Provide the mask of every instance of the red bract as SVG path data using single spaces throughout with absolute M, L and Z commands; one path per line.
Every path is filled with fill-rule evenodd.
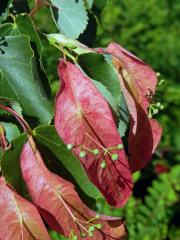
M 36 208 L 34 205 L 23 198 L 16 193 L 8 186 L 6 184 L 2 176 L 0 179 L 0 239 L 3 240 L 21 240 L 19 239 L 26 240 L 50 240 L 46 229 Z
M 103 96 L 99 92 L 88 77 L 76 66 L 72 63 L 61 60 L 58 69 L 58 73 L 61 80 L 61 87 L 56 98 L 55 117 L 55 126 L 58 133 L 65 143 L 72 148 L 73 153 L 79 158 L 88 175 L 93 182 L 103 194 L 111 205 L 118 207 L 123 206 L 131 195 L 132 187 L 131 175 L 122 144 L 122 141 L 117 130 L 109 107 Z
M 128 145 L 130 165 L 131 171 L 134 172 L 144 167 L 150 160 L 154 151 L 158 144 L 160 140 L 162 131 L 161 127 L 155 119 L 149 119 L 147 111 L 150 104 L 150 98 L 155 92 L 157 81 L 156 75 L 154 71 L 147 65 L 135 56 L 117 44 L 112 42 L 107 48 L 107 52 L 113 55 L 113 62 L 118 72 L 121 86 L 123 92 L 126 100 L 131 117 L 129 134 Z
M 71 236 L 76 235 L 78 239 L 82 239 L 84 234 L 86 239 L 92 239 L 87 236 L 93 234 L 93 239 L 100 240 L 120 239 L 126 234 L 122 219 L 103 216 L 104 217 L 97 217 L 95 213 L 89 209 L 83 204 L 71 183 L 52 173 L 47 169 L 43 162 L 42 158 L 35 145 L 33 140 L 30 136 L 28 142 L 24 146 L 21 155 L 21 159 L 20 161 L 22 173 L 28 189 L 33 201 L 38 207 L 40 212 L 51 228 L 66 236 L 73 237 Z

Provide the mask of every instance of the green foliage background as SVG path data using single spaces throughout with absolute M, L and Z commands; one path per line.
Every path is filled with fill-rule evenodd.
M 160 87 L 156 97 L 165 107 L 164 111 L 159 114 L 158 118 L 163 128 L 163 135 L 161 143 L 152 161 L 141 173 L 135 185 L 134 195 L 122 211 L 122 215 L 126 217 L 129 233 L 129 239 L 134 240 L 138 239 L 147 240 L 155 239 L 160 240 L 167 239 L 176 240 L 180 238 L 180 233 L 178 219 L 180 216 L 180 211 L 178 194 L 180 181 L 180 136 L 179 132 L 180 126 L 180 87 L 179 82 L 180 70 L 179 66 L 180 52 L 180 44 L 179 40 L 180 32 L 179 24 L 180 16 L 180 2 L 177 0 L 172 1 L 164 0 L 138 0 L 140 1 L 130 0 L 122 1 L 116 0 L 111 1 L 107 1 L 107 4 L 101 15 L 101 21 L 102 27 L 98 29 L 97 45 L 107 46 L 109 42 L 116 41 L 152 66 L 156 71 L 161 73 L 160 78 L 165 80 L 164 86 Z M 158 176 L 155 172 L 155 165 L 158 163 L 169 167 L 170 172 L 161 174 Z M 108 207 L 104 204 L 99 202 L 98 208 L 110 214 L 118 214 L 118 211 Z M 175 180 L 175 184 L 171 183 Z

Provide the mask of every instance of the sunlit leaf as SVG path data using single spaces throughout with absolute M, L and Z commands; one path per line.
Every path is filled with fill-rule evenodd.
M 52 9 L 54 13 L 54 19 L 61 33 L 68 37 L 74 38 L 75 39 L 85 30 L 87 23 L 88 18 L 87 15 L 83 0 L 76 1 L 72 0 L 71 1 L 63 0 L 51 0 L 52 3 L 54 8 Z
M 91 210 L 83 204 L 71 183 L 52 173 L 48 170 L 44 164 L 41 156 L 36 147 L 31 136 L 28 141 L 24 146 L 21 155 L 21 165 L 22 173 L 33 202 L 35 203 L 44 219 L 52 229 L 70 238 L 75 235 L 79 239 L 83 239 L 83 233 L 89 240 L 90 234 L 95 238 L 93 239 L 102 240 L 121 239 L 121 237 L 126 236 L 125 228 L 122 219 L 105 216 L 97 216 L 96 213 Z
M 55 124 L 57 132 L 65 143 L 73 145 L 72 151 L 80 160 L 88 175 L 94 184 L 96 185 L 106 198 L 109 203 L 115 206 L 123 206 L 128 199 L 132 190 L 132 184 L 130 171 L 123 147 L 121 139 L 117 130 L 109 107 L 104 98 L 96 88 L 90 79 L 76 66 L 68 62 L 61 60 L 58 69 L 59 76 L 61 80 L 61 87 L 56 99 Z
M 7 240 L 16 240 L 20 239 L 27 240 L 50 240 L 48 233 L 38 212 L 35 206 L 31 203 L 26 200 L 12 190 L 11 187 L 6 184 L 3 177 L 0 177 L 0 213 L 1 211 L 0 218 L 0 239 Z
M 1 123 L 3 126 L 5 130 L 7 140 L 10 142 L 20 134 L 20 132 L 18 128 L 15 124 L 5 122 L 1 122 Z
M 33 131 L 34 135 L 38 141 L 52 151 L 52 152 L 64 166 L 72 175 L 82 190 L 89 196 L 95 199 L 100 198 L 101 196 L 100 192 L 97 190 L 95 186 L 91 183 L 86 174 L 79 161 L 71 152 L 63 142 L 58 135 L 54 127 L 55 126 L 41 126 L 39 127 L 38 127 Z
M 9 98 L 13 98 L 17 100 L 20 104 L 25 114 L 36 117 L 40 120 L 41 123 L 47 123 L 51 120 L 52 114 L 52 107 L 43 90 L 40 82 L 35 80 L 33 74 L 32 62 L 33 52 L 30 46 L 29 36 L 22 35 L 20 36 L 9 36 L 5 37 L 3 45 L 1 45 L 2 52 L 0 55 L 0 66 L 1 72 L 0 79 L 1 77 L 0 92 L 0 96 Z

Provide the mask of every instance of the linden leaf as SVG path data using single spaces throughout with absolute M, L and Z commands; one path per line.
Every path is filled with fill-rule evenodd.
M 73 177 L 76 181 L 79 186 L 84 192 L 86 194 L 92 198 L 96 199 L 96 200 L 102 196 L 100 192 L 97 189 L 91 182 L 87 176 L 79 161 L 72 153 L 59 137 L 54 127 L 55 126 L 42 126 L 35 128 L 33 131 L 34 135 L 38 142 L 50 149 L 51 151 L 64 166 L 72 175 Z
M 71 183 L 52 173 L 47 169 L 43 162 L 43 160 L 31 136 L 28 141 L 24 146 L 21 155 L 21 170 L 29 192 L 33 201 L 38 208 L 40 213 L 51 228 L 52 229 L 70 238 L 75 235 L 79 239 L 90 239 L 90 234 L 97 240 L 107 240 L 120 239 L 126 235 L 126 231 L 122 219 L 105 216 L 99 216 L 83 204 Z
M 112 96 L 114 104 L 112 105 L 110 101 L 110 104 L 117 115 L 119 115 L 120 109 L 120 104 L 121 92 L 120 85 L 118 79 L 118 77 L 112 65 L 107 62 L 105 56 L 95 53 L 90 53 L 88 54 L 83 54 L 79 56 L 78 60 L 81 66 L 87 75 L 91 78 L 101 83 L 105 86 Z
M 90 179 L 98 188 L 106 198 L 109 203 L 114 206 L 123 206 L 130 196 L 132 189 L 131 175 L 125 154 L 124 149 L 118 149 L 118 145 L 122 145 L 122 141 L 117 130 L 108 104 L 104 98 L 96 88 L 90 79 L 75 65 L 61 60 L 58 69 L 59 76 L 61 80 L 61 87 L 57 95 L 56 101 L 55 122 L 55 127 L 62 140 L 67 144 L 73 144 L 73 152 L 80 160 Z M 106 167 L 102 168 L 101 162 L 106 161 Z M 97 149 L 100 154 L 95 155 L 93 151 Z
M 157 81 L 156 75 L 154 71 L 147 65 L 135 56 L 117 44 L 112 42 L 107 48 L 107 52 L 113 54 L 113 62 L 118 72 L 121 88 L 124 94 L 127 103 L 131 118 L 130 126 L 128 143 L 128 147 L 130 158 L 130 167 L 132 172 L 139 170 L 145 166 L 150 160 L 160 140 L 162 131 L 161 127 L 158 122 L 154 119 L 149 119 L 147 111 L 150 104 L 150 98 L 155 92 Z
M 26 240 L 51 240 L 41 218 L 35 206 L 31 203 L 23 198 L 12 190 L 6 183 L 2 176 L 0 179 L 0 213 L 1 211 L 0 218 L 0 239 L 7 240 L 17 240 L 21 239 Z
M 4 51 L 0 55 L 0 72 L 1 70 L 0 79 L 0 96 L 6 98 L 10 98 L 14 99 L 19 102 L 21 106 L 24 113 L 31 116 L 36 117 L 40 120 L 41 123 L 50 123 L 52 116 L 52 107 L 51 103 L 48 99 L 44 90 L 42 87 L 41 82 L 36 79 L 32 71 L 32 64 L 33 52 L 30 46 L 30 40 L 28 36 L 24 35 L 17 36 L 8 36 L 4 39 L 0 50 Z
M 9 0 L 5 1 L 2 1 L 0 7 L 0 22 L 4 21 L 7 17 L 9 13 L 9 9 L 11 4 L 13 0 Z
M 76 39 L 85 29 L 87 24 L 88 16 L 87 18 L 87 13 L 84 4 L 85 3 L 81 0 L 77 1 L 71 0 L 70 1 L 64 0 L 51 0 L 53 6 L 52 10 L 54 17 L 55 22 L 60 30 L 61 33 L 68 37 L 69 37 Z

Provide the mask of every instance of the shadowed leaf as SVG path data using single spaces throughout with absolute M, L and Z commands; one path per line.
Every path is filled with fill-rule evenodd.
M 162 129 L 158 123 L 155 119 L 149 119 L 147 111 L 150 104 L 151 103 L 150 96 L 154 94 L 156 88 L 157 80 L 155 72 L 147 65 L 135 56 L 117 44 L 113 43 L 107 47 L 107 52 L 113 54 L 113 62 L 118 72 L 122 90 L 124 94 L 128 107 L 130 113 L 131 119 L 128 143 L 128 147 L 130 158 L 130 166 L 132 173 L 144 167 L 150 160 L 155 149 L 160 141 Z

